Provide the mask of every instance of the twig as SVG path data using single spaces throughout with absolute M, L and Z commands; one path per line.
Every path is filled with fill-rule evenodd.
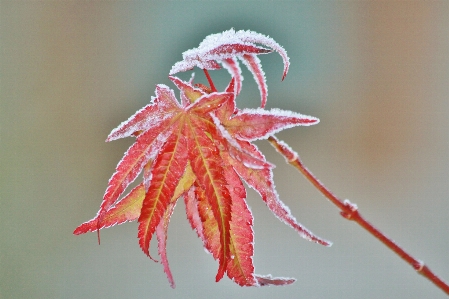
M 382 232 L 370 223 L 360 214 L 356 205 L 347 200 L 341 200 L 322 184 L 305 166 L 300 159 L 297 153 L 292 150 L 289 146 L 272 135 L 268 140 L 276 149 L 280 153 L 285 157 L 287 161 L 301 172 L 321 193 L 341 210 L 340 214 L 345 218 L 356 222 L 399 256 L 409 264 L 420 274 L 428 279 L 444 292 L 449 295 L 449 285 L 434 274 L 432 270 L 426 266 L 423 262 L 417 259 L 412 256 Z
M 210 87 L 212 91 L 212 92 L 216 92 L 217 91 L 216 87 L 215 87 L 211 77 L 210 76 L 209 72 L 205 69 L 203 69 L 203 70 L 208 81 L 210 85 Z

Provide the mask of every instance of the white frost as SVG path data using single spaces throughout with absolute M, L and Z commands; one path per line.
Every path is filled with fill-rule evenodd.
M 307 126 L 314 125 L 319 123 L 319 119 L 315 117 L 302 114 L 286 110 L 282 110 L 277 108 L 273 108 L 269 110 L 267 110 L 260 108 L 252 109 L 254 108 L 244 108 L 235 116 L 236 118 L 245 116 L 249 116 L 253 115 L 256 116 L 263 115 L 270 116 L 274 116 L 282 120 L 290 117 L 291 121 L 280 121 L 270 126 L 263 135 L 258 135 L 255 137 L 253 125 L 255 126 L 258 124 L 253 122 L 245 128 L 242 127 L 240 132 L 237 132 L 238 138 L 249 141 L 259 140 L 263 140 L 276 133 L 286 129 L 298 126 Z M 309 121 L 311 122 L 299 122 L 300 120 Z
M 241 73 L 242 72 L 238 62 L 234 57 L 229 59 L 223 60 L 221 62 L 224 68 L 227 69 L 231 76 L 235 79 L 234 86 L 234 92 L 236 96 L 240 93 L 242 86 L 242 82 L 244 78 Z
M 254 54 L 250 54 L 244 57 L 239 57 L 239 58 L 247 67 L 253 75 L 254 78 L 257 83 L 261 96 L 261 108 L 265 107 L 267 101 L 268 93 L 268 87 L 267 87 L 265 74 L 262 68 L 260 59 L 255 55 Z M 253 63 L 254 65 L 251 64 Z
M 289 64 L 289 59 L 284 48 L 281 46 L 271 38 L 267 36 L 251 31 L 247 31 L 241 30 L 236 32 L 234 28 L 220 33 L 208 35 L 197 47 L 183 52 L 183 60 L 174 64 L 170 72 L 170 75 L 180 72 L 189 70 L 196 66 L 205 69 L 218 69 L 219 65 L 213 62 L 217 61 L 221 62 L 225 59 L 232 58 L 236 56 L 241 56 L 247 53 L 240 53 L 231 48 L 231 51 L 217 54 L 213 50 L 221 46 L 237 44 L 247 46 L 257 46 L 254 44 L 261 44 L 269 47 L 278 52 L 283 59 L 284 67 L 283 80 L 288 72 Z

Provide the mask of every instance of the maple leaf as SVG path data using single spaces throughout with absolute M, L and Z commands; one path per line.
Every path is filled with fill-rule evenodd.
M 200 43 L 199 47 L 185 51 L 183 54 L 183 60 L 174 64 L 169 74 L 172 75 L 181 72 L 193 69 L 195 66 L 207 70 L 215 70 L 220 68 L 219 62 L 226 68 L 235 80 L 235 92 L 237 96 L 241 89 L 243 78 L 238 62 L 236 58 L 240 59 L 247 67 L 253 75 L 258 85 L 261 96 L 261 108 L 265 107 L 267 101 L 268 91 L 265 76 L 259 58 L 255 55 L 269 53 L 273 50 L 278 52 L 283 59 L 284 67 L 282 80 L 284 80 L 289 68 L 289 59 L 284 48 L 271 38 L 267 36 L 251 31 L 247 31 L 241 30 L 236 32 L 233 28 L 221 33 L 209 35 Z M 255 44 L 261 44 L 272 49 L 263 48 Z
M 183 71 L 198 66 L 204 69 L 217 69 L 217 60 L 231 70 L 232 79 L 224 92 L 218 92 L 204 86 L 185 81 L 173 76 L 168 77 L 180 91 L 181 103 L 177 100 L 173 91 L 167 86 L 161 84 L 156 86 L 156 95 L 150 104 L 141 109 L 111 132 L 106 141 L 132 136 L 136 136 L 136 141 L 127 151 L 110 179 L 98 213 L 94 218 L 75 229 L 74 234 L 92 232 L 124 222 L 137 220 L 139 245 L 144 253 L 149 256 L 152 237 L 156 235 L 161 262 L 171 286 L 176 286 L 169 267 L 166 250 L 168 225 L 178 199 L 183 196 L 188 220 L 206 248 L 219 263 L 216 282 L 226 275 L 240 286 L 286 285 L 296 281 L 290 278 L 273 278 L 269 275 L 255 275 L 253 262 L 254 244 L 253 219 L 252 214 L 246 203 L 246 192 L 244 182 L 259 193 L 269 209 L 282 221 L 293 228 L 305 239 L 327 246 L 331 243 L 316 236 L 298 222 L 278 197 L 272 177 L 272 165 L 251 141 L 267 138 L 278 131 L 296 126 L 308 126 L 319 122 L 318 118 L 278 109 L 237 109 L 235 99 L 241 88 L 242 79 L 236 57 L 243 60 L 254 74 L 261 89 L 263 107 L 267 93 L 262 91 L 266 86 L 259 60 L 255 55 L 272 51 L 257 46 L 253 43 L 261 43 L 281 53 L 284 60 L 284 77 L 288 69 L 288 58 L 284 49 L 271 39 L 250 31 L 237 31 L 230 30 L 221 34 L 208 36 L 198 49 L 185 52 L 184 61 L 176 64 L 172 70 Z M 143 172 L 143 181 L 123 197 L 124 190 Z

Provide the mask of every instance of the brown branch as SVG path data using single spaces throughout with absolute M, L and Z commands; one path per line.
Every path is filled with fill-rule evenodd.
M 285 157 L 287 161 L 301 172 L 321 193 L 341 210 L 340 214 L 345 218 L 356 222 L 399 256 L 409 264 L 420 274 L 428 279 L 444 292 L 449 295 L 449 285 L 432 272 L 423 262 L 417 259 L 412 256 L 392 240 L 366 220 L 359 212 L 357 206 L 348 200 L 341 200 L 322 184 L 305 166 L 300 159 L 297 153 L 292 150 L 289 146 L 272 135 L 268 140 L 276 149 L 280 153 Z

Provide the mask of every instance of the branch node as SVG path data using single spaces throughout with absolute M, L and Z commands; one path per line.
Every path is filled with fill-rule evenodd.
M 299 160 L 299 156 L 297 152 L 296 152 L 287 144 L 281 140 L 279 140 L 273 135 L 268 138 L 268 139 L 276 149 L 278 152 L 282 154 L 288 163 L 291 163 L 296 161 Z
M 343 203 L 345 208 L 345 210 L 340 212 L 341 216 L 349 220 L 352 220 L 357 213 L 358 215 L 358 206 L 354 203 L 351 202 L 347 199 L 345 199 Z
M 418 272 L 421 272 L 425 266 L 425 263 L 423 261 L 417 260 L 416 262 L 412 263 L 413 268 Z

